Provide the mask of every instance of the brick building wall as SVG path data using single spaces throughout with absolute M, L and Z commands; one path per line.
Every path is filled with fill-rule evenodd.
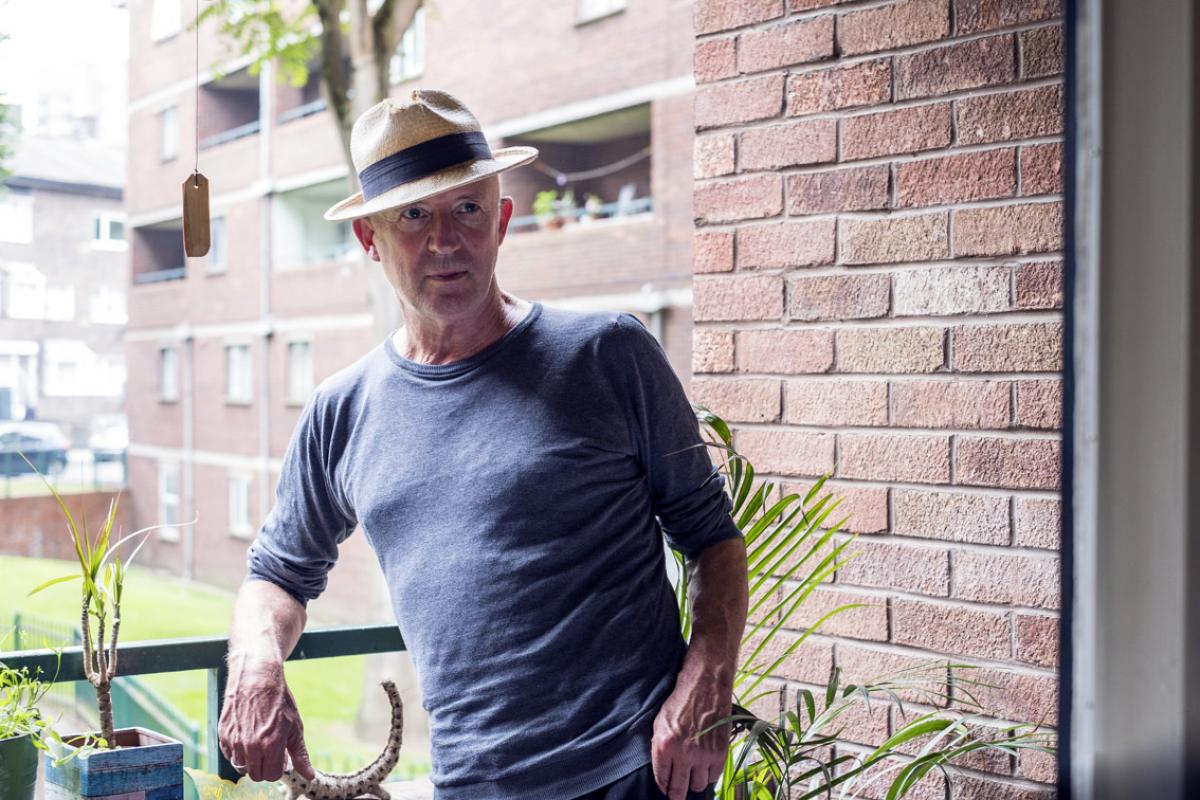
M 736 444 L 763 471 L 793 490 L 829 471 L 862 552 L 809 607 L 799 625 L 840 601 L 871 603 L 833 620 L 781 672 L 789 685 L 823 682 L 834 664 L 852 681 L 932 659 L 977 665 L 977 678 L 997 684 L 979 698 L 1003 720 L 1056 722 L 1059 607 L 1059 496 L 1062 342 L 1062 8 L 1056 0 L 736 0 L 696 0 L 694 396 L 734 423 Z M 1055 777 L 1052 758 L 978 759 L 952 789 L 952 797 L 1044 797 Z M 863 716 L 846 737 L 863 744 L 880 743 L 896 720 Z
M 74 561 L 76 556 L 65 517 L 56 500 L 49 494 L 29 497 L 7 498 L 0 504 L 0 553 L 11 556 L 46 558 Z M 82 532 L 83 520 L 88 520 L 88 531 L 93 534 L 98 531 L 109 510 L 109 505 L 115 493 L 94 492 L 66 495 L 63 499 Z M 117 541 L 119 531 L 132 532 L 128 524 L 130 496 L 126 494 L 120 497 L 112 541 Z

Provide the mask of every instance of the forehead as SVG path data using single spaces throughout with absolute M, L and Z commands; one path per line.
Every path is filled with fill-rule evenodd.
M 464 199 L 472 199 L 476 200 L 485 199 L 491 196 L 498 196 L 499 182 L 497 176 L 490 176 L 480 180 L 444 191 L 412 204 L 427 203 L 435 204 L 440 203 L 452 203 Z

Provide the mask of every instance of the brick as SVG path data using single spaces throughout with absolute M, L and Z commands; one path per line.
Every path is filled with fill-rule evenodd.
M 698 84 L 711 82 L 737 75 L 736 37 L 731 37 L 714 38 L 697 41 L 694 46 L 693 63 L 695 79 Z
M 1016 382 L 1016 406 L 1015 423 L 1016 427 L 1054 430 L 1062 429 L 1062 384 L 1060 380 L 1053 380 L 1029 380 Z
M 1058 796 L 1054 787 L 1034 788 L 1013 785 L 1009 783 L 959 773 L 951 783 L 953 790 L 950 796 L 953 800 L 1053 800 Z
M 837 5 L 853 1 L 851 0 L 789 0 L 788 5 L 789 11 L 793 12 L 813 10 Z
M 1008 614 L 898 598 L 893 600 L 893 638 L 897 642 L 939 652 L 967 655 L 983 658 L 1008 658 L 1011 654 L 1011 635 Z
M 1005 497 L 955 492 L 935 492 L 895 489 L 892 496 L 893 510 L 892 534 L 899 536 L 910 536 L 978 544 L 1005 545 L 1010 541 L 1009 499 Z
M 1051 144 L 1035 145 L 1020 148 L 1021 194 L 1028 196 L 1043 194 L 1059 194 L 1063 192 L 1063 146 L 1060 142 Z
M 1016 645 L 1016 659 L 1044 667 L 1058 668 L 1059 639 L 1060 633 L 1058 617 L 1027 614 L 1016 614 L 1015 619 Z
M 847 161 L 882 156 L 910 153 L 947 147 L 951 141 L 951 111 L 949 102 L 924 105 L 846 117 L 842 123 L 842 160 Z
M 827 330 L 806 329 L 802 330 L 778 330 L 738 331 L 736 338 L 736 354 L 737 368 L 744 372 L 757 372 L 789 375 L 827 372 L 831 368 L 833 359 L 833 333 Z
M 838 463 L 837 476 L 841 478 L 926 483 L 948 483 L 950 474 L 950 459 L 949 438 L 945 436 L 878 434 L 840 434 L 838 441 Z
M 781 414 L 781 383 L 776 380 L 724 378 L 711 379 L 693 378 L 691 385 L 693 401 L 706 407 L 729 422 L 777 422 Z
M 996 775 L 1011 775 L 1011 758 L 1007 753 L 989 748 L 985 748 L 960 755 L 953 760 L 953 767 L 971 769 Z M 939 738 L 938 733 L 930 733 L 912 738 L 896 747 L 899 752 L 915 756 L 935 738 L 944 747 L 947 743 L 944 736 Z M 995 741 L 1008 737 L 1002 726 L 991 724 L 981 719 L 974 719 L 971 726 L 977 736 Z M 912 722 L 918 719 L 923 711 L 916 709 L 905 709 L 903 714 L 899 708 L 894 711 L 897 726 L 902 719 Z M 936 800 L 945 800 L 945 795 L 940 795 Z
M 859 696 L 855 696 L 853 703 L 823 728 L 817 729 L 824 734 L 836 735 L 840 741 L 856 743 L 876 747 L 889 738 L 890 708 L 882 697 L 874 698 L 869 707 Z M 802 762 L 802 766 L 793 769 L 800 771 L 808 769 L 808 765 Z M 817 698 L 822 698 L 824 692 L 814 692 Z M 794 698 L 790 710 L 795 711 L 796 703 Z M 917 800 L 911 794 L 905 796 L 913 800 Z M 822 701 L 818 699 L 818 709 Z M 856 792 L 857 797 L 865 797 Z
M 708 223 L 717 223 L 778 216 L 782 211 L 782 179 L 780 175 L 763 174 L 714 182 L 696 186 L 694 194 L 694 207 L 697 218 Z
M 896 100 L 912 99 L 1013 82 L 1016 74 L 1015 41 L 1012 34 L 1004 34 L 940 46 L 896 58 Z
M 785 383 L 784 421 L 790 424 L 824 426 L 875 426 L 887 424 L 888 399 L 886 382 L 869 381 L 795 380 Z
M 698 34 L 705 34 L 739 27 L 779 17 L 784 13 L 782 0 L 696 0 L 693 13 L 694 30 Z
M 836 169 L 787 176 L 786 187 L 788 214 L 798 215 L 847 211 L 885 209 L 889 204 L 889 171 L 886 165 Z
M 887 50 L 944 38 L 949 34 L 949 0 L 904 0 L 879 8 L 847 14 L 840 16 L 837 35 L 840 55 L 850 55 Z
M 930 373 L 942 368 L 945 361 L 943 329 L 934 327 L 899 327 L 895 328 L 863 327 L 839 329 L 836 337 L 838 358 L 837 371 L 842 372 L 898 373 Z
M 949 247 L 947 225 L 948 216 L 945 212 L 901 217 L 891 216 L 879 219 L 839 219 L 840 263 L 851 265 L 876 264 L 925 261 L 949 257 Z
M 1061 309 L 1063 304 L 1063 285 L 1062 262 L 1058 260 L 1053 261 L 1024 263 L 1018 265 L 1015 278 L 1015 299 L 1017 308 L 1026 309 Z
M 704 273 L 728 272 L 733 270 L 733 255 L 734 233 L 730 231 L 699 231 L 694 234 L 693 255 L 693 273 Z
M 963 551 L 954 553 L 953 560 L 954 568 L 952 595 L 957 598 L 976 602 L 1003 605 L 1015 605 L 1055 610 L 1060 607 L 1059 584 L 1059 563 L 1057 558 L 998 552 Z
M 1048 753 L 1024 748 L 1017 756 L 1017 773 L 1020 777 L 1043 783 L 1053 784 L 1057 782 L 1058 775 L 1057 762 L 1057 754 Z
M 955 256 L 979 256 L 1036 253 L 1056 251 L 1062 248 L 1063 225 L 1062 204 L 1057 202 L 960 209 L 955 211 L 952 225 Z
M 819 476 L 831 471 L 833 467 L 835 435 L 782 429 L 745 429 L 736 431 L 735 442 L 737 449 L 751 461 L 757 472 L 781 475 L 810 476 Z
M 774 276 L 721 276 L 694 281 L 694 320 L 700 321 L 760 320 L 777 319 L 782 316 L 783 302 L 783 280 Z
M 907 680 L 911 680 L 916 685 L 909 689 L 898 691 L 897 695 L 906 702 L 920 702 L 935 706 L 948 704 L 936 700 L 935 695 L 948 695 L 947 661 L 931 656 L 910 656 L 892 651 L 871 649 L 863 646 L 838 642 L 836 649 L 836 662 L 842 673 L 842 683 L 866 684 L 887 676 L 893 676 L 903 671 Z
M 1024 439 L 962 436 L 957 439 L 955 458 L 955 482 L 959 484 L 1022 489 L 1058 489 L 1060 485 L 1060 441 L 1047 439 Z
M 991 429 L 1006 429 L 1011 417 L 1010 402 L 1010 383 L 998 381 L 940 381 L 919 380 L 892 383 L 892 422 L 900 427 Z
M 962 671 L 963 684 L 959 686 L 951 675 L 956 699 L 955 705 L 961 708 L 969 708 L 975 703 L 982 707 L 988 715 L 1007 720 L 1031 723 L 1057 724 L 1058 682 L 1056 676 L 997 669 L 971 669 Z
M 747 74 L 828 59 L 834 55 L 834 20 L 832 14 L 815 18 L 797 20 L 763 29 L 753 30 L 741 34 L 738 45 L 738 66 L 740 71 Z
M 739 138 L 740 167 L 743 171 L 756 170 L 774 170 L 786 167 L 836 161 L 837 144 L 836 120 L 802 120 L 796 122 L 753 129 L 743 132 Z
M 717 84 L 701 85 L 697 90 L 694 103 L 694 120 L 698 129 L 711 128 L 775 117 L 782 111 L 783 103 L 784 75 L 765 75 L 744 80 Z
M 1063 73 L 1063 30 L 1061 25 L 1052 25 L 1032 30 L 1020 32 L 1021 74 L 1023 78 L 1029 79 L 1053 76 Z
M 816 629 L 824 635 L 879 641 L 886 641 L 888 635 L 886 602 L 882 597 L 848 592 L 826 586 L 819 586 L 801 603 L 796 612 L 785 624 L 787 628 L 803 630 L 815 625 L 824 615 L 841 606 L 850 605 L 861 606 L 837 612 Z
M 968 34 L 998 28 L 1026 24 L 1062 16 L 1061 0 L 954 0 L 954 5 L 957 35 Z
M 1016 153 L 1013 147 L 911 161 L 897 165 L 897 207 L 912 207 L 1009 197 L 1016 193 Z
M 692 343 L 692 369 L 694 373 L 715 373 L 732 372 L 734 363 L 733 331 L 693 328 Z
M 1062 370 L 1062 322 L 993 325 L 972 325 L 953 328 L 951 332 L 951 346 L 953 369 L 962 372 L 1057 372 Z
M 713 178 L 733 173 L 736 169 L 735 154 L 735 137 L 729 134 L 696 137 L 694 144 L 693 173 L 695 179 Z
M 833 646 L 830 642 L 810 637 L 800 644 L 772 673 L 777 678 L 824 685 L 831 674 L 833 662 Z M 780 629 L 767 646 L 749 661 L 752 654 L 762 639 L 762 634 L 751 635 L 742 645 L 739 655 L 739 664 L 749 663 L 758 669 L 751 672 L 761 672 L 775 662 L 801 635 Z
M 835 256 L 835 220 L 827 219 L 740 227 L 737 232 L 737 264 L 739 269 L 771 269 L 805 267 L 832 263 Z
M 827 483 L 813 501 L 814 505 L 819 499 L 827 494 L 840 502 L 829 518 L 834 521 L 847 518 L 841 529 L 853 533 L 880 533 L 888 530 L 888 492 L 887 488 L 864 487 L 853 484 Z M 812 483 L 788 484 L 783 485 L 783 491 L 789 493 L 797 493 L 803 498 L 812 487 Z
M 1016 498 L 1015 503 L 1015 542 L 1018 546 L 1057 550 L 1061 549 L 1061 501 L 1056 498 Z
M 956 101 L 958 143 L 962 145 L 979 144 L 1062 134 L 1063 127 L 1063 96 L 1061 84 L 970 98 Z
M 859 538 L 850 549 L 859 553 L 838 571 L 838 584 L 871 587 L 942 597 L 948 596 L 950 583 L 949 554 L 944 548 L 885 543 Z
M 862 274 L 857 275 L 801 276 L 789 276 L 786 286 L 788 314 L 792 320 L 842 320 L 884 317 L 888 312 L 891 282 L 887 274 Z
M 794 116 L 886 103 L 892 100 L 892 68 L 890 59 L 880 59 L 852 65 L 820 70 L 814 70 L 789 76 L 786 89 L 787 113 Z
M 949 789 L 947 777 L 935 769 L 921 777 L 904 796 L 906 800 L 945 800 L 948 795 Z M 856 800 L 886 800 L 890 782 L 885 779 L 865 780 L 861 788 L 856 784 L 854 788 Z M 894 776 L 905 765 L 905 761 L 898 757 L 889 757 L 881 760 L 878 769 Z M 917 711 L 912 709 L 908 721 L 912 722 Z M 869 753 L 860 751 L 859 758 L 865 758 Z
M 896 316 L 976 314 L 1004 311 L 1009 308 L 1011 270 L 1005 266 L 954 266 L 944 268 L 901 271 L 893 275 L 893 303 Z

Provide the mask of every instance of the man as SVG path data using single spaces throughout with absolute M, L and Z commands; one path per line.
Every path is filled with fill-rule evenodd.
M 405 325 L 362 359 L 321 383 L 303 414 L 284 460 L 276 502 L 248 555 L 249 574 L 235 604 L 226 702 L 219 729 L 223 752 L 254 779 L 277 780 L 288 756 L 300 775 L 312 777 L 299 716 L 281 668 L 305 625 L 304 604 L 321 593 L 341 541 L 360 526 L 380 559 L 402 634 L 415 662 L 431 724 L 433 779 L 438 800 L 618 800 L 701 797 L 721 773 L 728 744 L 728 725 L 697 738 L 697 733 L 730 714 L 732 681 L 746 614 L 746 552 L 721 481 L 698 437 L 694 415 L 661 349 L 637 319 L 627 314 L 583 314 L 544 308 L 501 291 L 495 277 L 496 256 L 513 210 L 512 198 L 500 196 L 498 174 L 535 159 L 532 147 L 490 151 L 474 116 L 450 94 L 417 90 L 408 104 L 387 100 L 366 111 L 352 130 L 352 155 L 364 190 L 327 211 L 327 220 L 350 220 L 369 258 L 380 263 L 401 307 Z M 694 626 L 689 644 L 680 637 L 677 608 L 666 574 L 662 536 L 685 553 L 694 572 Z

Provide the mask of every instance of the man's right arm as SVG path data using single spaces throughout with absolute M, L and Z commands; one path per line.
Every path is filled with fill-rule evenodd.
M 283 663 L 296 645 L 306 622 L 306 609 L 287 592 L 266 580 L 249 580 L 242 585 L 235 602 L 228 657 L 229 675 L 218 733 L 222 750 L 232 762 L 254 780 L 276 781 L 287 766 L 285 755 L 290 755 L 293 769 L 308 780 L 314 775 L 303 739 L 303 728 L 295 702 L 284 680 Z

